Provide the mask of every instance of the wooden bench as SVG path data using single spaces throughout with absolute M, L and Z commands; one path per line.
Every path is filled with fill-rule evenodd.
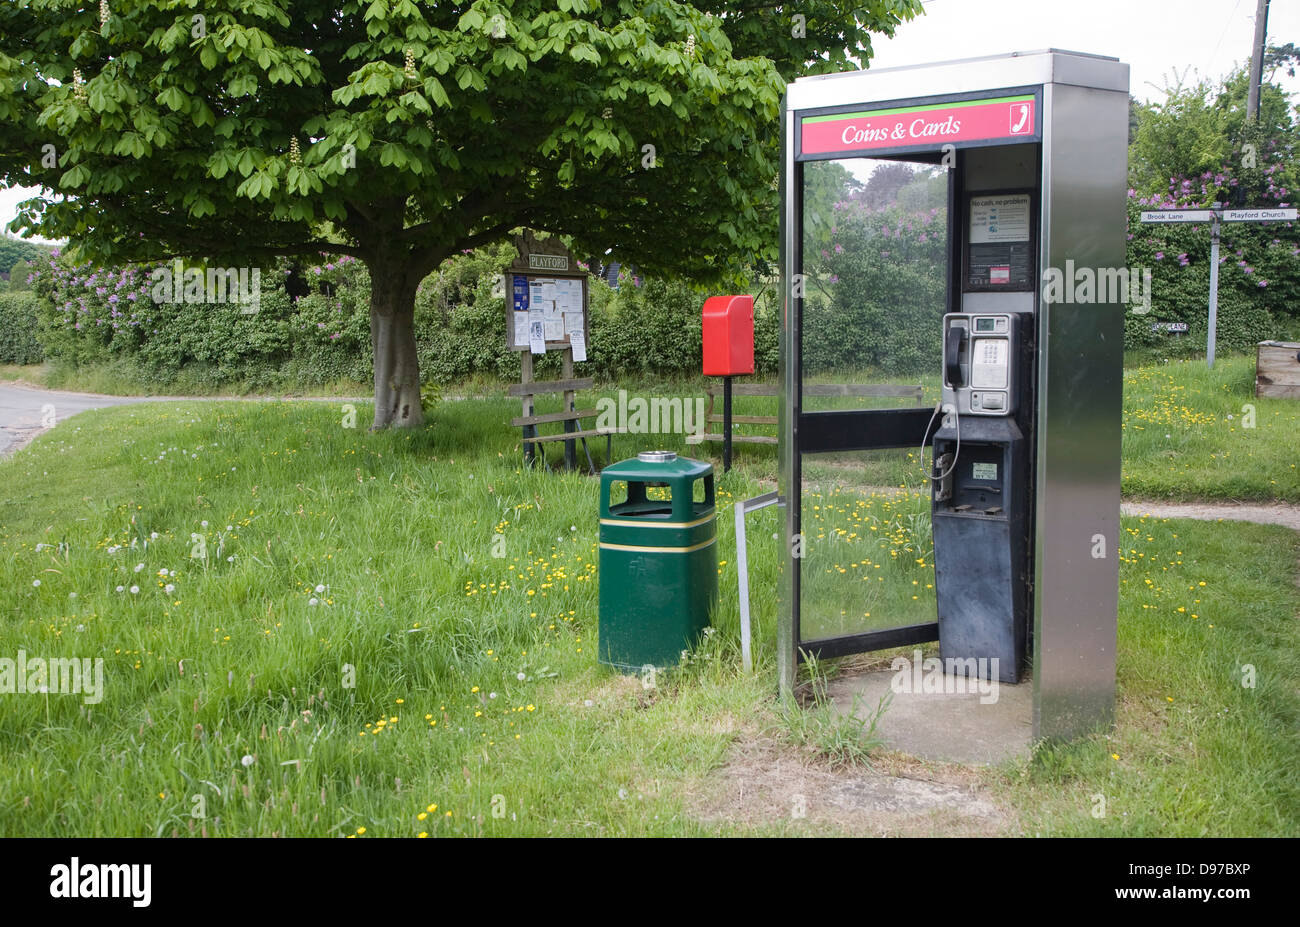
M 922 405 L 923 389 L 920 385 L 912 386 L 885 384 L 860 385 L 846 384 L 810 384 L 803 387 L 802 396 L 825 397 L 913 398 L 918 405 Z M 758 384 L 733 384 L 732 396 L 777 397 L 782 393 L 778 385 Z M 724 386 L 706 386 L 706 400 L 705 425 L 723 423 L 725 432 L 725 415 L 714 413 L 715 399 L 723 393 Z M 778 416 L 744 415 L 732 414 L 731 424 L 757 424 L 774 426 L 778 424 Z M 731 434 L 731 442 L 775 445 L 779 443 L 778 436 Z M 696 444 L 706 441 L 725 441 L 725 433 L 707 433 L 688 437 L 686 442 Z
M 582 428 L 582 420 L 598 417 L 599 409 L 577 409 L 575 399 L 576 391 L 591 389 L 594 383 L 592 378 L 571 378 L 554 381 L 531 381 L 510 385 L 508 395 L 522 397 L 524 414 L 511 420 L 511 425 L 523 429 L 522 441 L 527 459 L 531 464 L 535 459 L 535 450 L 538 445 L 560 441 L 565 442 L 565 465 L 572 470 L 576 465 L 576 442 L 581 441 L 590 471 L 595 474 L 596 470 L 586 439 L 604 436 L 606 440 L 606 464 L 610 461 L 612 453 L 612 437 L 616 429 Z M 535 414 L 533 399 L 535 395 L 562 393 L 566 411 Z M 554 434 L 538 434 L 537 425 L 563 423 L 564 431 Z

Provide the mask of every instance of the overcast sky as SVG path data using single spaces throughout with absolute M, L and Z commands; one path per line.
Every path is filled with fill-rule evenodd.
M 928 62 L 1047 48 L 1058 48 L 1117 57 L 1131 66 L 1131 92 L 1142 101 L 1164 99 L 1160 89 L 1186 71 L 1189 84 L 1199 75 L 1216 80 L 1249 59 L 1253 37 L 1256 0 L 922 0 L 927 14 L 901 26 L 893 40 L 876 41 L 872 67 L 896 67 Z M 1268 17 L 1268 39 L 1273 44 L 1300 43 L 1300 0 L 1272 0 Z M 1281 75 L 1280 81 L 1292 95 L 1300 90 L 1300 80 Z
M 1189 84 L 1201 76 L 1216 80 L 1250 57 L 1256 0 L 925 0 L 926 15 L 900 27 L 894 40 L 876 40 L 872 67 L 891 67 L 1052 47 L 1117 57 L 1131 65 L 1131 92 L 1145 102 L 1164 98 L 1159 88 L 1176 82 L 1181 74 Z M 1273 44 L 1300 43 L 1300 0 L 1272 0 L 1268 22 L 1268 37 Z M 30 191 L 0 190 L 0 225 L 6 225 L 16 214 L 15 203 L 32 195 Z M 1300 91 L 1300 79 L 1277 78 L 1292 95 Z

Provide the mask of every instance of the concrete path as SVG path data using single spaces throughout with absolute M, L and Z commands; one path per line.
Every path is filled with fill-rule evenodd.
M 1223 520 L 1244 521 L 1280 525 L 1300 532 L 1300 506 L 1290 503 L 1237 503 L 1205 502 L 1187 503 L 1135 500 L 1122 503 L 1121 513 L 1128 516 L 1152 516 L 1160 518 L 1184 518 L 1200 520 Z
M 12 383 L 0 384 L 0 457 L 16 451 L 42 432 L 71 416 L 86 410 L 125 404 L 153 401 L 152 397 L 125 397 L 49 390 Z
M 130 397 L 52 390 L 16 382 L 0 383 L 0 458 L 15 452 L 44 431 L 83 411 L 119 405 L 152 402 L 229 401 L 275 402 L 279 401 L 368 402 L 360 397 L 235 397 L 221 396 L 187 397 L 159 396 Z

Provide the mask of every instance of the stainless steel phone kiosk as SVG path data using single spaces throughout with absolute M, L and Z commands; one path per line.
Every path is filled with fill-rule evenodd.
M 1114 717 L 1124 306 L 1117 298 L 1064 302 L 1043 286 L 1050 270 L 1125 266 L 1129 67 L 1112 58 L 1055 48 L 910 66 L 808 76 L 788 85 L 782 109 L 781 216 L 781 403 L 778 445 L 778 491 L 785 507 L 778 583 L 777 666 L 781 690 L 794 691 L 800 661 L 938 644 L 946 673 L 1018 682 L 1031 678 L 1033 736 L 1057 739 L 1085 735 Z M 886 502 L 920 540 L 911 563 L 901 563 L 893 577 L 859 543 L 863 511 L 882 502 L 868 488 L 894 479 L 894 466 L 911 477 L 909 492 Z M 936 376 L 942 387 L 938 403 L 893 402 L 895 398 Z M 933 551 L 923 528 L 928 507 Z

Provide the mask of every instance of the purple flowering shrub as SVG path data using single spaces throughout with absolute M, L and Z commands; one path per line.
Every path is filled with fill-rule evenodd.
M 1207 171 L 1195 178 L 1170 178 L 1167 192 L 1143 197 L 1134 190 L 1128 190 L 1128 267 L 1152 270 L 1151 313 L 1126 313 L 1126 348 L 1160 347 L 1162 353 L 1177 355 L 1204 352 L 1208 312 L 1211 237 L 1209 223 L 1143 224 L 1140 220 L 1142 210 L 1208 207 L 1215 203 L 1232 203 L 1239 179 L 1227 164 L 1217 171 Z M 1217 342 L 1219 346 L 1244 350 L 1279 334 L 1279 327 L 1292 321 L 1300 304 L 1300 230 L 1295 222 L 1226 222 L 1222 224 L 1219 260 Z M 1285 152 L 1274 142 L 1261 152 L 1259 193 L 1250 194 L 1250 207 L 1288 207 L 1296 204 L 1294 193 L 1282 180 Z M 1190 330 L 1186 336 L 1174 337 L 1152 330 L 1152 322 L 1187 322 Z
M 70 366 L 114 362 L 142 386 L 180 391 L 224 388 L 291 389 L 342 381 L 369 382 L 373 377 L 369 318 L 370 278 L 365 266 L 355 258 L 322 256 L 314 260 L 283 261 L 261 271 L 260 301 L 256 313 L 244 313 L 236 303 L 155 300 L 150 275 L 156 265 L 111 269 L 76 266 L 64 258 L 52 258 L 33 272 L 33 286 L 38 297 L 39 339 L 50 359 Z M 498 288 L 500 273 L 514 255 L 510 245 L 455 255 L 421 283 L 416 299 L 415 328 L 423 380 L 444 385 L 476 376 L 512 382 L 519 377 L 519 357 L 505 348 L 505 304 Z M 611 378 L 635 370 L 689 377 L 700 372 L 700 308 L 706 295 L 682 281 L 645 280 L 630 274 L 617 294 L 597 278 L 589 278 L 591 343 L 582 373 Z M 772 373 L 776 363 L 776 317 L 760 305 L 755 325 L 760 371 Z M 559 376 L 560 356 L 550 351 L 535 367 L 537 377 Z
M 121 361 L 132 378 L 145 386 L 173 385 L 202 388 L 238 385 L 253 389 L 284 385 L 312 386 L 355 372 L 368 377 L 368 366 L 357 364 L 363 342 L 368 345 L 368 281 L 359 262 L 321 257 L 317 263 L 308 262 L 300 275 L 308 292 L 295 300 L 286 290 L 288 263 L 261 269 L 256 304 L 240 304 L 233 293 L 204 292 L 190 295 L 181 284 L 170 294 L 153 272 L 175 267 L 167 263 L 103 269 L 74 263 L 56 253 L 33 270 L 32 285 L 39 298 L 39 338 L 49 359 L 72 366 Z M 249 268 L 244 275 L 251 291 L 254 278 Z M 355 317 L 360 302 L 363 326 Z

